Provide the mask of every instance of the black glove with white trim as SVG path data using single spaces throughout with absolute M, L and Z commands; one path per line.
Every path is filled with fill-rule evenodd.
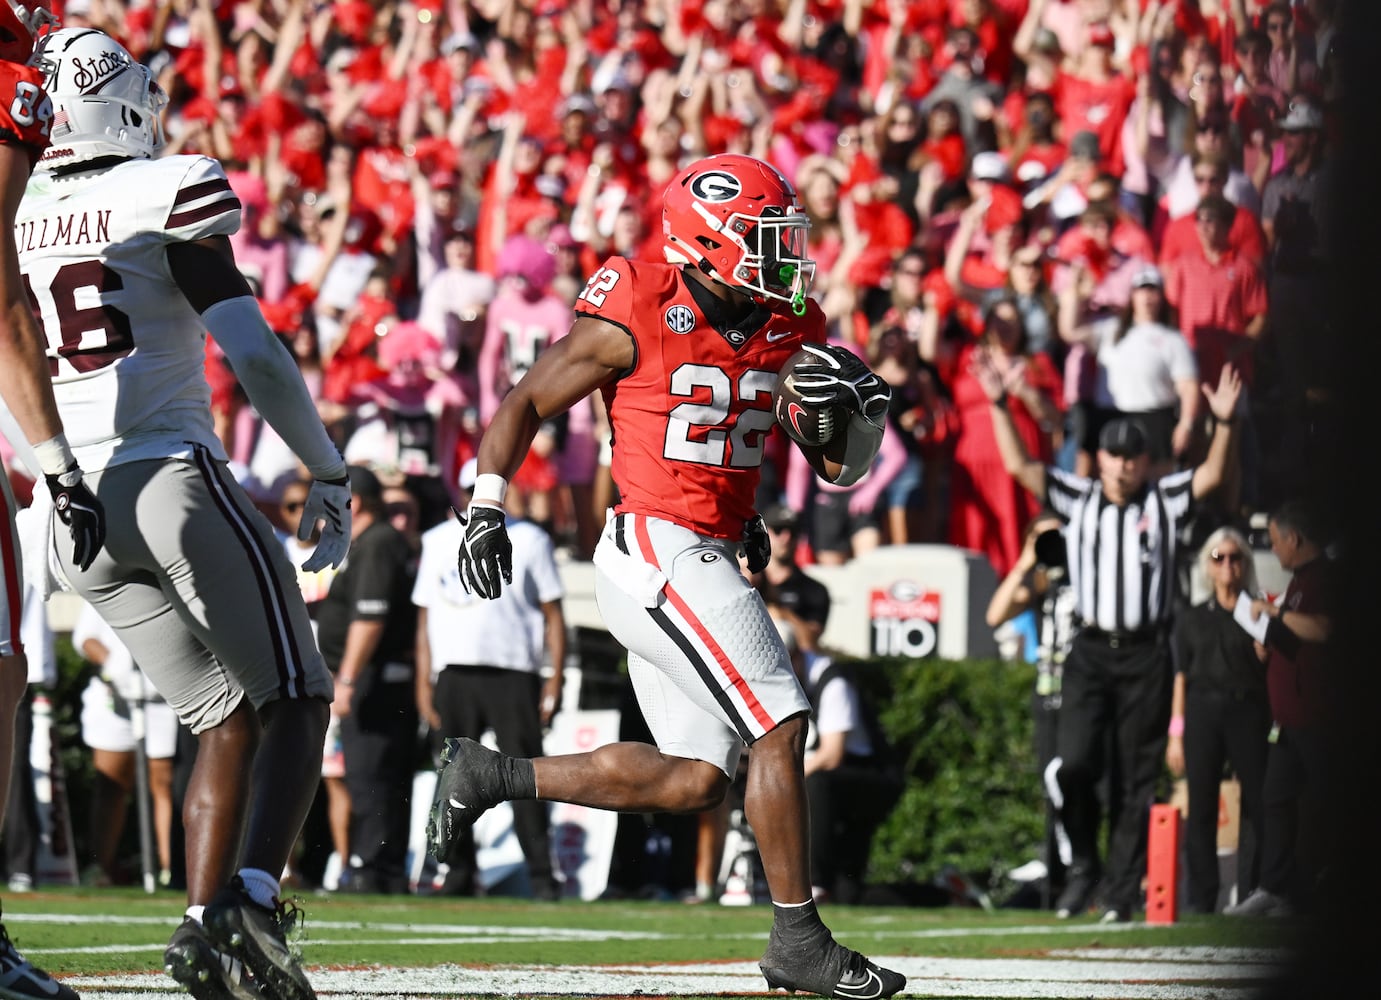
M 811 406 L 838 406 L 860 415 L 870 424 L 880 429 L 884 426 L 891 394 L 889 385 L 873 372 L 855 355 L 845 348 L 826 344 L 805 344 L 802 349 L 815 357 L 817 361 L 798 364 L 793 371 L 793 385 L 804 403 Z
M 487 600 L 495 599 L 500 595 L 503 583 L 512 584 L 512 545 L 506 530 L 504 510 L 490 505 L 471 503 L 465 515 L 451 507 L 465 531 L 458 555 L 458 568 L 462 584 L 468 592 Z
M 44 475 L 53 501 L 56 514 L 69 529 L 74 544 L 72 562 L 82 571 L 87 570 L 103 546 L 106 535 L 106 525 L 103 505 L 84 482 L 81 469 L 75 464 L 59 475 Z

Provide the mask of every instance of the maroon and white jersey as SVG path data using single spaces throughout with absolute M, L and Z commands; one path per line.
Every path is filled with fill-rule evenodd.
M 198 444 L 222 461 L 226 457 L 212 425 L 209 388 L 204 374 L 206 328 L 179 290 L 167 263 L 167 245 L 234 233 L 240 226 L 241 207 L 220 164 L 206 157 L 184 155 L 152 160 L 129 160 L 103 170 L 59 178 L 45 172 L 32 176 L 18 214 L 15 235 L 24 285 L 47 338 L 50 373 L 73 453 L 87 472 L 142 459 L 189 456 Z

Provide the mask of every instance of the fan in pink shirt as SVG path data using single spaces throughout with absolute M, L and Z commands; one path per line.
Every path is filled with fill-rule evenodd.
M 572 321 L 571 308 L 549 289 L 557 267 L 554 256 L 544 245 L 522 234 L 508 238 L 496 262 L 500 289 L 488 309 L 485 338 L 479 357 L 480 417 L 486 427 L 507 391 L 528 371 L 538 355 L 567 333 Z M 539 432 L 527 459 L 513 483 L 527 497 L 527 516 L 540 523 L 551 520 L 551 492 L 560 484 L 575 487 L 577 516 L 585 516 L 590 505 L 586 491 L 593 482 L 598 454 L 594 415 L 589 397 L 567 411 L 565 427 L 549 426 Z

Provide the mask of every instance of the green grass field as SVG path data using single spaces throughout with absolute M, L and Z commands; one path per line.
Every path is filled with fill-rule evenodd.
M 537 904 L 513 900 L 457 900 L 434 897 L 314 896 L 298 900 L 305 912 L 304 962 L 320 995 L 340 997 L 599 996 L 670 995 L 691 997 L 765 992 L 756 962 L 764 947 L 770 919 L 768 908 L 626 902 Z M 823 914 L 839 938 L 908 975 L 906 995 L 920 997 L 998 997 L 1183 998 L 1195 1000 L 1248 1000 L 1287 960 L 1290 923 L 1195 916 L 1171 926 L 1101 925 L 1090 919 L 1063 922 L 1044 912 L 955 909 L 863 909 L 826 907 Z M 11 936 L 25 954 L 87 996 L 167 997 L 176 985 L 161 973 L 161 952 L 181 914 L 182 898 L 176 893 L 75 889 L 6 896 L 3 915 Z

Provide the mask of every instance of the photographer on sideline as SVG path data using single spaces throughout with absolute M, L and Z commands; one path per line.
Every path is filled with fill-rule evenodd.
M 996 589 L 986 610 L 987 625 L 995 628 L 1030 609 L 1037 615 L 1036 686 L 1033 695 L 1034 740 L 1040 778 L 1046 802 L 1047 818 L 1042 858 L 1046 866 L 1046 897 L 1063 885 L 1068 840 L 1059 823 L 1058 811 L 1061 800 L 1056 782 L 1058 725 L 1063 667 L 1076 629 L 1075 596 L 1069 582 L 1066 550 L 1060 517 L 1048 511 L 1040 513 L 1028 526 L 1019 560 Z M 1048 908 L 1049 900 L 1043 897 L 1043 904 Z

